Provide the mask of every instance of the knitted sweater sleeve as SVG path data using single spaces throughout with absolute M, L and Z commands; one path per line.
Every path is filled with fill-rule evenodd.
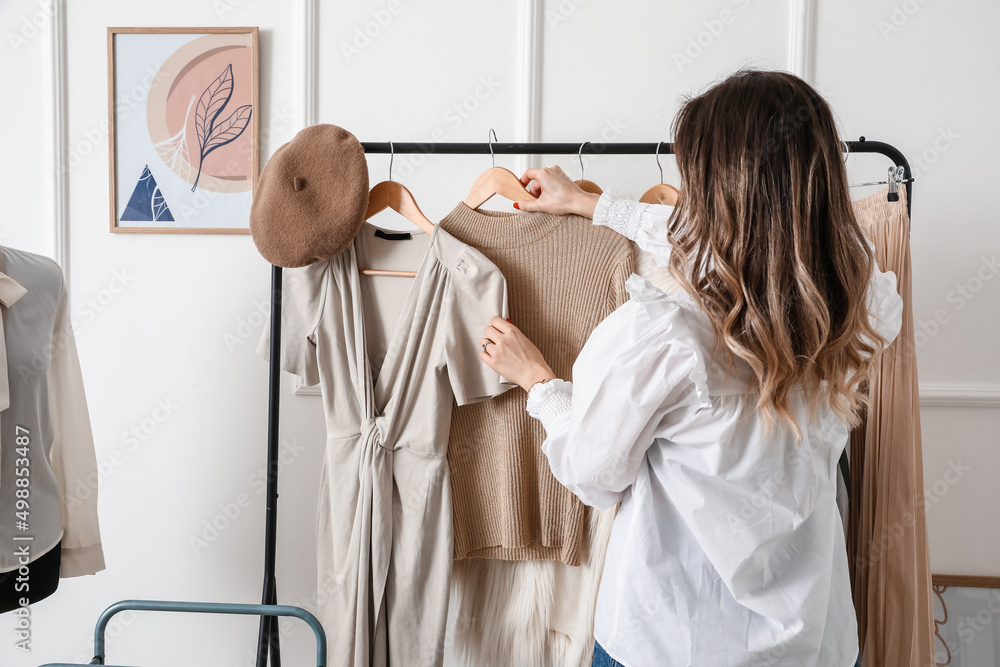
M 626 282 L 636 270 L 632 244 L 623 244 L 621 256 L 611 273 L 608 289 L 606 311 L 608 315 L 629 300 L 629 294 L 626 288 Z

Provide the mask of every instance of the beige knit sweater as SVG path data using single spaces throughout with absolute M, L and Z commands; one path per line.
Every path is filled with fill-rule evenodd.
M 453 412 L 448 454 L 452 491 L 455 560 L 474 557 L 508 560 L 557 560 L 577 566 L 585 554 L 589 510 L 553 477 L 541 446 L 546 434 L 541 424 L 526 413 L 526 393 L 516 389 L 488 401 L 456 408 Z M 507 280 L 510 319 L 536 344 L 557 376 L 571 381 L 572 365 L 594 327 L 629 298 L 623 285 L 633 270 L 632 244 L 622 236 L 583 217 L 476 210 L 460 204 L 438 224 L 458 239 L 476 248 L 496 264 Z

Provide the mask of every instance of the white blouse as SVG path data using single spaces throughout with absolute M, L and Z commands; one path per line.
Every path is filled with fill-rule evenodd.
M 727 377 L 724 362 L 712 358 L 714 335 L 710 322 L 687 292 L 668 296 L 634 273 L 626 284 L 632 298 L 595 328 L 573 367 L 573 383 L 557 380 L 532 387 L 526 410 L 542 421 L 548 434 L 543 446 L 555 477 L 589 505 L 603 509 L 621 503 L 610 540 L 597 605 L 594 635 L 609 654 L 627 667 L 729 667 L 757 665 L 808 667 L 850 667 L 858 654 L 857 624 L 852 599 L 842 521 L 836 505 L 837 464 L 849 431 L 828 407 L 818 409 L 810 421 L 808 404 L 801 392 L 793 392 L 790 404 L 803 430 L 803 441 L 778 428 L 768 435 L 750 392 L 755 383 L 749 367 L 738 361 Z M 673 207 L 613 199 L 602 194 L 593 221 L 626 235 L 665 266 L 670 250 L 665 228 Z M 876 270 L 869 288 L 870 311 L 877 330 L 891 341 L 899 331 L 902 309 L 894 275 Z

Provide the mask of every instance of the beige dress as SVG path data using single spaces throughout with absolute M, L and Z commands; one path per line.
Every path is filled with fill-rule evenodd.
M 432 235 L 415 234 L 408 240 L 388 240 L 374 235 L 375 227 L 365 224 L 350 248 L 332 259 L 284 272 L 282 319 L 282 367 L 311 384 L 321 384 L 327 431 L 317 522 L 317 544 L 320 616 L 329 640 L 329 665 L 414 667 L 442 665 L 452 554 L 452 512 L 446 453 L 452 407 L 498 395 L 512 386 L 479 360 L 479 340 L 492 315 L 507 316 L 507 290 L 503 275 L 484 255 L 437 227 Z M 359 276 L 359 268 L 418 269 L 415 279 Z M 387 318 L 402 296 L 402 308 L 394 327 Z M 265 334 L 258 352 L 266 356 L 269 337 Z

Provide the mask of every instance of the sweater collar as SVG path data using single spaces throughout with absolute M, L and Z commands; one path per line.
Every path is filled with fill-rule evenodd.
M 477 248 L 514 248 L 526 246 L 539 240 L 550 233 L 564 221 L 567 217 L 538 212 L 509 212 L 484 209 L 472 209 L 461 201 L 441 222 L 461 226 L 463 241 Z

